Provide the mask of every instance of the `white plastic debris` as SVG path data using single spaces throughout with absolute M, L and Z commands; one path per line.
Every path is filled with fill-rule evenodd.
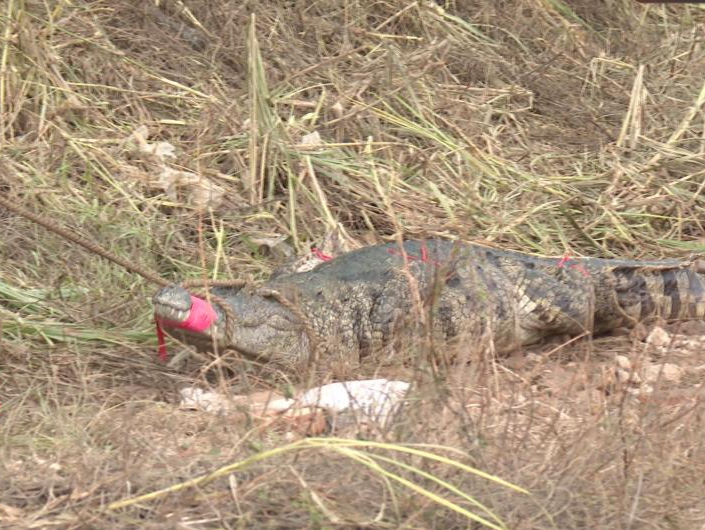
M 227 411 L 231 409 L 231 403 L 223 396 L 216 392 L 208 391 L 195 387 L 187 387 L 180 390 L 181 399 L 179 408 L 185 410 L 200 410 L 213 413 L 218 413 Z
M 681 367 L 675 364 L 666 362 L 661 364 L 649 364 L 644 367 L 644 379 L 650 383 L 654 383 L 661 379 L 666 382 L 671 383 L 679 383 L 685 374 L 685 370 Z
M 175 201 L 179 200 L 182 194 L 179 191 L 183 191 L 184 198 L 189 202 L 198 207 L 203 207 L 216 208 L 221 204 L 225 191 L 224 189 L 203 176 L 189 171 L 175 170 L 163 164 L 161 170 L 157 177 L 158 183 L 164 190 L 166 195 L 171 199 Z
M 303 135 L 300 142 L 300 146 L 311 147 L 320 147 L 324 145 L 324 143 L 319 132 L 316 130 L 312 132 L 304 135 Z
M 141 125 L 135 129 L 128 139 L 128 141 L 136 143 L 139 151 L 144 154 L 153 154 L 161 161 L 167 158 L 175 159 L 176 157 L 175 151 L 176 149 L 174 145 L 168 142 L 160 142 L 152 143 L 148 142 L 149 132 L 147 126 Z
M 283 399 L 271 402 L 270 408 L 277 410 L 286 410 L 293 407 L 320 407 L 331 413 L 338 413 L 346 411 L 352 411 L 358 414 L 363 419 L 379 423 L 385 423 L 400 405 L 410 386 L 408 382 L 381 379 L 356 381 L 338 382 L 311 389 L 294 399 Z
M 358 421 L 385 424 L 398 409 L 410 386 L 407 382 L 381 379 L 339 382 L 312 388 L 292 399 L 283 398 L 267 392 L 262 392 L 247 396 L 235 396 L 229 398 L 216 392 L 204 390 L 196 387 L 187 387 L 180 390 L 181 399 L 179 409 L 198 410 L 213 413 L 223 413 L 236 410 L 239 404 L 247 404 L 255 414 L 260 416 L 289 415 L 293 417 L 305 409 L 323 409 L 327 414 L 336 415 L 343 412 L 352 412 Z
M 176 147 L 168 142 L 148 143 L 149 133 L 148 128 L 142 124 L 127 138 L 126 142 L 144 156 L 146 164 L 151 166 L 150 170 L 151 176 L 150 185 L 161 188 L 170 199 L 175 201 L 184 200 L 198 207 L 217 208 L 222 202 L 225 189 L 204 176 L 190 171 L 178 170 L 171 168 L 166 161 L 176 159 Z

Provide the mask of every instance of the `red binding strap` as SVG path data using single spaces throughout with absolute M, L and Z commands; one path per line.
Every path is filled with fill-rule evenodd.
M 312 254 L 318 258 L 324 261 L 329 261 L 333 259 L 333 257 L 327 254 L 326 254 L 319 249 L 315 247 L 311 249 Z
M 210 304 L 205 300 L 191 295 L 192 305 L 188 316 L 184 321 L 180 322 L 171 321 L 166 319 L 160 319 L 155 316 L 156 327 L 159 350 L 159 357 L 165 363 L 168 357 L 165 342 L 165 335 L 162 327 L 183 329 L 199 333 L 204 331 L 210 327 L 217 319 L 217 314 Z

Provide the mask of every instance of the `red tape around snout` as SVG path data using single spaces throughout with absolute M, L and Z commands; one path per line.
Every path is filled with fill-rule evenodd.
M 168 357 L 166 348 L 164 332 L 162 327 L 183 329 L 199 333 L 208 329 L 217 318 L 217 314 L 210 304 L 205 300 L 191 295 L 192 305 L 188 316 L 183 322 L 177 322 L 164 319 L 160 319 L 155 316 L 155 320 L 159 350 L 159 357 L 165 363 Z

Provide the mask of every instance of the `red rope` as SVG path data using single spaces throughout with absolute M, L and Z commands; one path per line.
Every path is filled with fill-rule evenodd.
M 572 259 L 570 255 L 566 253 L 558 263 L 557 266 L 559 268 L 563 268 L 564 264 L 565 265 Z
M 333 259 L 333 256 L 326 254 L 319 249 L 315 247 L 311 249 L 312 254 L 318 258 L 324 261 L 329 261 Z
M 428 250 L 426 245 L 426 241 L 424 239 L 421 244 L 421 261 L 425 263 L 429 262 Z
M 434 259 L 429 256 L 428 249 L 426 246 L 422 246 L 420 250 L 420 256 L 415 255 L 413 254 L 407 253 L 406 256 L 409 261 L 419 261 L 423 263 L 430 263 L 439 267 L 443 264 L 438 260 Z M 398 256 L 403 256 L 402 252 L 396 248 L 387 248 L 387 253 L 391 255 Z
M 558 261 L 557 267 L 560 268 L 567 266 L 572 269 L 578 270 L 584 277 L 589 277 L 590 275 L 589 271 L 580 263 L 569 264 L 569 262 L 572 258 L 567 252 L 559 262 Z
M 156 314 L 154 318 L 155 323 L 158 342 L 158 349 L 159 357 L 162 362 L 166 362 L 168 358 L 168 353 L 166 348 L 165 339 L 165 335 L 158 318 L 157 319 Z

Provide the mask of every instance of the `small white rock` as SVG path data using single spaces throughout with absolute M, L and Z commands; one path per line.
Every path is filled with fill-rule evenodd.
M 631 387 L 626 390 L 629 394 L 637 397 L 651 394 L 654 388 L 649 385 L 645 384 L 638 387 Z
M 526 360 L 531 363 L 537 363 L 543 360 L 543 356 L 539 354 L 532 352 L 530 352 L 526 354 Z
M 215 413 L 225 412 L 231 409 L 231 403 L 223 396 L 215 392 L 208 391 L 195 387 L 187 387 L 180 390 L 181 398 L 179 408 L 183 410 L 198 410 Z
M 632 367 L 631 361 L 625 356 L 623 355 L 616 355 L 615 360 L 619 368 L 620 368 L 627 371 L 631 371 Z
M 681 367 L 672 363 L 665 363 L 661 364 L 648 364 L 643 368 L 643 375 L 646 382 L 653 383 L 659 380 L 659 378 L 670 383 L 678 383 L 683 377 L 685 370 Z
M 670 334 L 665 330 L 661 327 L 657 326 L 658 327 L 654 327 L 647 337 L 645 342 L 651 345 L 659 347 L 667 347 L 671 342 L 672 338 Z
M 617 368 L 616 372 L 617 378 L 620 383 L 627 384 L 636 385 L 640 385 L 642 381 L 640 376 L 637 373 L 630 370 L 625 370 L 621 368 Z

